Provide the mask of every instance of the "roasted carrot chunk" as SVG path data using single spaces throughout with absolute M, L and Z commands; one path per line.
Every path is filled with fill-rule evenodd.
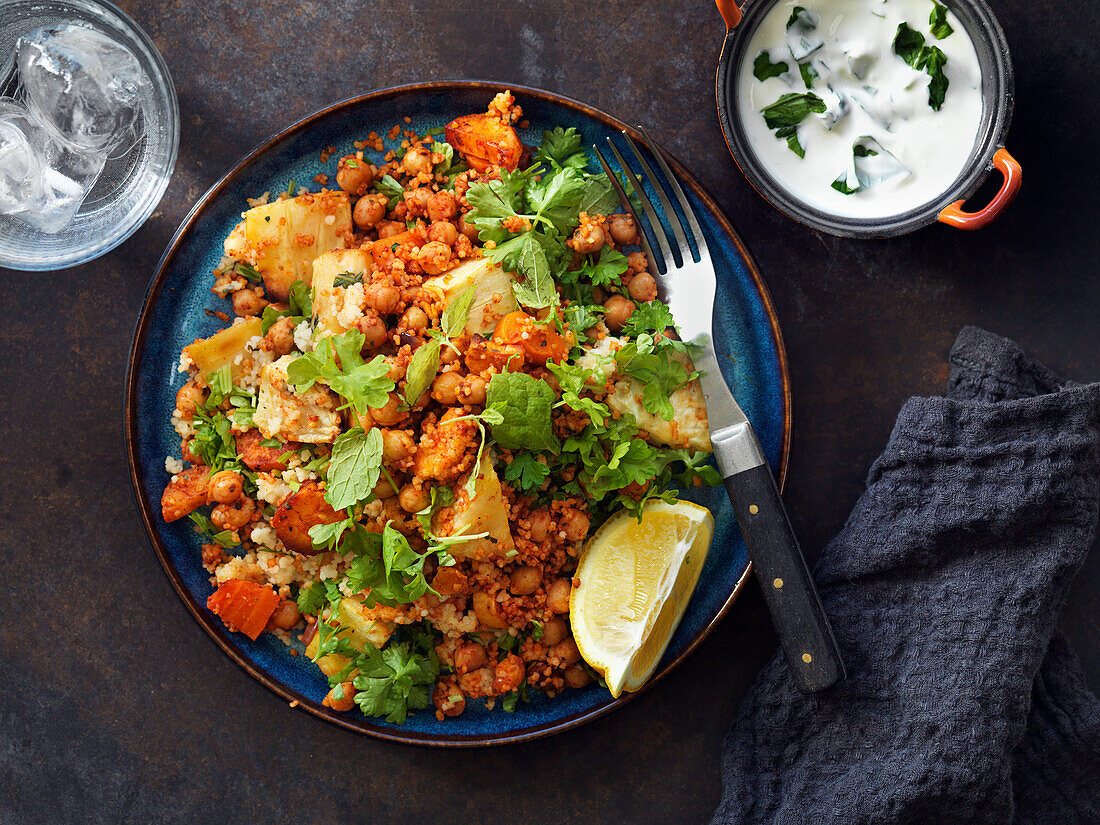
M 543 365 L 552 359 L 558 362 L 564 361 L 572 345 L 571 337 L 557 332 L 550 323 L 539 323 L 533 317 L 522 311 L 517 311 L 508 314 L 501 319 L 494 332 L 493 342 L 502 345 L 517 345 L 523 348 L 527 362 Z
M 525 149 L 514 128 L 505 122 L 496 113 L 481 113 L 468 115 L 457 118 L 445 127 L 446 139 L 466 160 L 470 167 L 482 173 L 492 165 L 514 171 L 519 165 Z
M 307 555 L 313 555 L 320 551 L 314 549 L 309 531 L 312 526 L 335 523 L 346 517 L 342 512 L 335 511 L 325 499 L 323 489 L 315 481 L 302 484 L 298 491 L 290 495 L 281 503 L 271 520 L 271 524 L 279 538 L 288 549 Z
M 219 617 L 232 630 L 239 631 L 255 641 L 264 629 L 279 603 L 281 599 L 275 592 L 271 585 L 262 585 L 250 581 L 234 579 L 223 583 L 207 600 L 207 607 Z
M 375 263 L 381 265 L 392 252 L 402 245 L 417 248 L 423 245 L 425 240 L 422 232 L 414 229 L 405 231 L 392 236 L 375 241 L 370 246 L 370 251 Z

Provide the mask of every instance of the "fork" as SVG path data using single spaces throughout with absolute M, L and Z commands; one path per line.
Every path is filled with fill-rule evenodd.
M 642 223 L 616 175 L 598 146 L 592 148 L 628 213 L 634 218 L 642 248 L 684 340 L 696 346 L 694 358 L 705 397 L 715 457 L 796 686 L 804 693 L 820 692 L 845 678 L 844 665 L 829 622 L 757 436 L 723 378 L 713 346 L 713 311 L 717 274 L 699 221 L 663 155 L 642 127 L 637 129 L 682 211 L 682 220 L 669 198 L 668 192 L 627 131 L 620 132 L 656 198 L 652 198 L 609 136 L 606 143 L 643 210 L 657 245 L 657 255 Z

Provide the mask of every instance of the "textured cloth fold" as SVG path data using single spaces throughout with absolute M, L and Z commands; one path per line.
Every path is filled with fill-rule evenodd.
M 826 547 L 814 574 L 848 668 L 848 680 L 827 692 L 809 697 L 797 693 L 782 655 L 773 657 L 746 698 L 724 744 L 723 795 L 712 824 L 900 825 L 904 823 L 1100 823 L 1100 703 L 1086 688 L 1077 659 L 1054 627 L 1070 583 L 1093 541 L 1100 504 L 1100 384 L 1076 385 L 1030 359 L 1012 342 L 970 326 L 961 332 L 952 351 L 946 397 L 912 398 L 903 407 L 886 448 L 870 470 L 866 489 L 841 533 Z

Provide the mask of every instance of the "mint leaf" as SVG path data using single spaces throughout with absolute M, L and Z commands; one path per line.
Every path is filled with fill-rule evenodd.
M 524 373 L 500 373 L 492 375 L 487 392 L 486 411 L 494 411 L 502 417 L 499 423 L 491 424 L 492 434 L 499 445 L 510 449 L 522 449 L 559 451 L 560 445 L 552 430 L 551 411 L 555 401 L 555 394 L 547 383 Z
M 379 479 L 382 459 L 382 433 L 377 427 L 366 432 L 360 427 L 355 427 L 339 435 L 335 440 L 329 465 L 325 498 L 334 509 L 343 510 L 368 499 Z
M 755 59 L 753 65 L 753 74 L 760 82 L 773 77 L 777 77 L 786 72 L 789 68 L 787 63 L 782 61 L 774 63 L 770 60 L 769 54 L 767 50 L 762 50 Z
M 936 46 L 924 48 L 919 58 L 916 68 L 925 70 L 931 76 L 928 88 L 929 94 L 929 104 L 932 109 L 939 111 L 944 101 L 949 82 L 943 69 L 947 61 L 946 55 Z
M 504 471 L 505 479 L 524 492 L 529 492 L 538 489 L 550 474 L 550 468 L 545 464 L 538 461 L 535 454 L 527 451 L 523 451 L 516 454 L 511 463 L 507 465 Z
M 761 110 L 766 124 L 769 129 L 777 129 L 796 126 L 812 113 L 824 113 L 827 107 L 823 100 L 812 92 L 804 93 L 785 93 L 773 103 Z M 788 135 L 776 135 L 784 137 Z
M 818 21 L 816 15 L 801 6 L 795 6 L 786 24 L 787 31 L 796 25 L 805 32 L 816 28 Z
M 452 165 L 454 152 L 453 148 L 450 144 L 433 141 L 430 146 L 429 152 L 442 154 L 445 158 L 433 167 L 433 173 L 445 174 L 449 171 Z
M 932 35 L 938 40 L 944 39 L 954 32 L 953 27 L 947 21 L 947 10 L 946 6 L 933 0 L 933 9 L 930 15 L 929 20 Z
M 387 209 L 392 210 L 402 200 L 404 190 L 400 183 L 390 175 L 386 174 L 385 176 L 375 181 L 373 189 L 377 192 L 386 195 L 388 199 Z
M 442 314 L 441 323 L 444 334 L 448 339 L 459 337 L 465 329 L 476 294 L 476 289 L 474 285 L 470 286 L 448 303 Z
M 813 81 L 819 77 L 818 71 L 808 62 L 798 65 L 800 75 L 806 88 L 808 89 L 812 88 Z M 804 154 L 800 155 L 804 157 Z
M 857 183 L 854 187 L 849 186 L 847 173 L 842 173 L 838 178 L 831 183 L 831 188 L 845 195 L 850 195 L 860 190 L 861 186 Z
M 893 43 L 893 50 L 898 55 L 909 65 L 915 68 L 925 42 L 924 36 L 919 32 L 913 29 L 903 22 L 898 27 Z
M 426 390 L 430 387 L 438 372 L 440 363 L 442 342 L 439 338 L 435 338 L 419 346 L 411 358 L 406 371 L 406 384 L 404 392 L 405 404 L 410 407 L 414 406 Z

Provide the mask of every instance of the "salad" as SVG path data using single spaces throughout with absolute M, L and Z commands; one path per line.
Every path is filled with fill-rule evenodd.
M 229 629 L 255 639 L 270 632 L 313 661 L 330 682 L 324 705 L 402 723 L 408 714 L 431 706 L 439 720 L 461 714 L 469 701 L 510 710 L 537 690 L 553 696 L 599 679 L 580 656 L 567 618 L 579 552 L 592 532 L 614 514 L 675 497 L 677 488 L 720 483 L 712 466 L 704 400 L 686 345 L 679 341 L 644 254 L 636 250 L 637 228 L 605 175 L 592 172 L 580 135 L 570 127 L 543 132 L 536 148 L 519 137 L 527 125 L 511 93 L 501 92 L 483 113 L 469 114 L 422 135 L 399 123 L 382 136 L 372 131 L 335 164 L 335 188 L 320 174 L 316 193 L 294 185 L 280 195 L 255 198 L 227 239 L 211 288 L 234 312 L 216 312 L 229 326 L 182 349 L 179 370 L 186 375 L 170 421 L 181 440 L 180 457 L 168 456 L 161 514 L 168 523 L 188 518 L 203 537 L 201 555 L 213 589 L 206 605 Z

